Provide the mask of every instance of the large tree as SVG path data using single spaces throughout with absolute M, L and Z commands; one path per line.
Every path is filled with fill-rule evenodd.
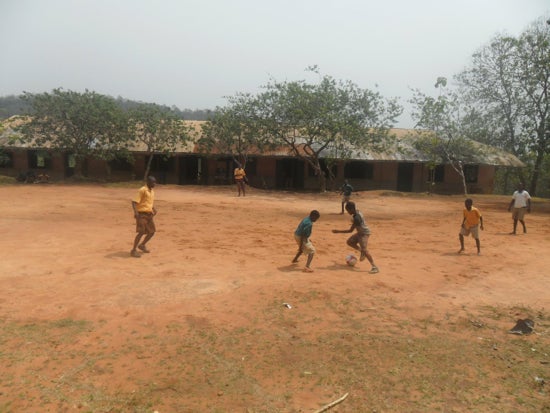
M 273 145 L 287 147 L 293 155 L 302 159 L 314 170 L 319 182 L 320 191 L 326 191 L 326 179 L 321 159 L 325 153 L 331 156 L 344 156 L 346 150 L 366 148 L 370 144 L 376 144 L 384 138 L 403 110 L 394 99 L 385 99 L 377 92 L 361 88 L 349 81 L 338 81 L 329 76 L 323 76 L 319 82 L 314 84 L 303 81 L 281 82 L 273 81 L 264 86 L 264 90 L 253 99 L 254 113 L 251 118 L 259 134 L 269 140 Z
M 169 108 L 155 104 L 142 104 L 130 110 L 128 116 L 130 133 L 134 141 L 138 144 L 138 149 L 141 144 L 146 152 L 148 158 L 144 175 L 144 180 L 149 175 L 153 158 L 155 154 L 163 154 L 167 156 L 174 152 L 182 145 L 189 141 L 191 137 L 191 130 L 180 117 L 171 110 Z
M 92 156 L 108 159 L 125 148 L 127 136 L 127 128 L 125 117 L 112 98 L 87 90 L 83 93 L 72 91 L 66 91 L 59 88 L 49 93 L 36 94 L 24 93 L 23 98 L 32 108 L 29 114 L 29 121 L 24 123 L 20 128 L 24 136 L 24 140 L 38 147 L 50 148 L 68 152 L 74 156 L 75 162 L 75 177 L 81 177 L 83 160 L 87 157 Z
M 543 171 L 544 159 L 550 155 L 550 138 L 547 130 L 550 117 L 550 25 L 540 18 L 517 37 L 499 35 L 473 55 L 472 64 L 457 76 L 464 97 L 482 113 L 485 125 L 489 126 L 491 132 L 486 135 L 486 143 L 501 147 L 513 153 L 529 165 L 529 192 L 536 194 L 538 182 Z

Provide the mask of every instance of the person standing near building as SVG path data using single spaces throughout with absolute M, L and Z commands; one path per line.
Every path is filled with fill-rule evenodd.
M 518 189 L 513 193 L 512 199 L 508 207 L 508 211 L 511 211 L 513 206 L 512 216 L 513 220 L 513 232 L 510 234 L 516 235 L 517 224 L 518 220 L 521 222 L 523 229 L 523 233 L 527 232 L 525 223 L 524 218 L 526 212 L 529 213 L 531 212 L 531 198 L 528 192 L 524 188 L 524 184 L 520 182 L 518 185 Z
M 241 191 L 244 198 L 245 194 L 245 184 L 247 180 L 246 174 L 244 169 L 240 163 L 237 163 L 237 167 L 234 170 L 234 178 L 235 182 L 237 185 L 238 192 L 238 196 L 241 196 Z
M 342 195 L 341 204 L 341 214 L 344 214 L 344 208 L 346 203 L 350 201 L 350 199 L 351 195 L 354 190 L 354 188 L 349 184 L 347 180 L 345 180 L 340 190 L 340 194 Z
M 131 257 L 140 258 L 141 256 L 137 249 L 138 249 L 144 253 L 149 253 L 150 251 L 146 246 L 146 245 L 154 235 L 156 231 L 155 224 L 153 218 L 157 212 L 154 206 L 154 188 L 156 184 L 156 180 L 153 176 L 149 176 L 145 185 L 139 189 L 136 197 L 132 202 L 132 207 L 134 212 L 134 216 L 136 220 L 136 234 L 131 252 Z M 144 234 L 145 236 L 142 242 L 140 242 Z
M 480 255 L 480 248 L 479 229 L 484 230 L 483 219 L 479 210 L 475 207 L 473 207 L 473 200 L 469 198 L 465 200 L 465 207 L 463 211 L 463 220 L 461 225 L 461 229 L 459 234 L 459 238 L 461 247 L 458 252 L 459 254 L 465 251 L 464 244 L 464 236 L 472 235 L 476 242 L 477 250 L 478 255 Z
M 317 221 L 320 217 L 320 213 L 316 210 L 312 210 L 309 215 L 302 220 L 295 231 L 294 235 L 296 243 L 298 244 L 298 250 L 292 262 L 293 263 L 297 263 L 299 258 L 303 253 L 307 254 L 307 259 L 305 267 L 302 271 L 311 273 L 313 270 L 310 266 L 315 253 L 315 249 L 310 239 L 312 231 L 313 223 Z

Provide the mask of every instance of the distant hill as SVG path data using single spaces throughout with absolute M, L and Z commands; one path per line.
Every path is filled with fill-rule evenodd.
M 18 96 L 10 95 L 11 96 L 0 97 L 0 120 L 8 118 L 15 115 L 22 115 L 30 112 L 30 106 Z M 175 106 L 170 107 L 161 105 L 169 109 L 184 120 L 192 120 L 203 121 L 208 119 L 212 115 L 213 111 L 209 109 L 198 109 L 194 110 L 188 109 L 181 110 Z M 133 101 L 119 97 L 115 99 L 120 107 L 126 110 L 133 108 L 145 102 Z

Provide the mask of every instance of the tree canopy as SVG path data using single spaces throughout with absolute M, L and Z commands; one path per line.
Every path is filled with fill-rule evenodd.
M 471 64 L 463 71 L 456 76 L 464 100 L 477 110 L 487 133 L 480 138 L 485 142 L 505 149 L 515 154 L 529 166 L 528 170 L 529 192 L 535 195 L 541 177 L 550 183 L 550 173 L 542 167 L 549 161 L 550 149 L 550 56 L 550 24 L 541 18 L 536 21 L 517 37 L 501 35 L 495 36 L 492 41 L 473 54 Z
M 143 146 L 148 156 L 148 159 L 144 175 L 145 180 L 149 174 L 152 160 L 155 153 L 163 153 L 167 155 L 176 151 L 179 145 L 185 144 L 190 138 L 190 128 L 174 113 L 170 109 L 154 104 L 142 104 L 130 110 L 128 114 L 129 129 L 130 135 L 135 142 Z
M 319 83 L 313 84 L 302 81 L 269 82 L 258 95 L 240 95 L 236 98 L 246 109 L 247 116 L 244 120 L 248 137 L 256 137 L 256 142 L 260 145 L 269 145 L 273 147 L 286 147 L 291 154 L 304 160 L 314 171 L 319 180 L 319 187 L 322 191 L 326 189 L 326 179 L 321 160 L 321 154 L 325 152 L 344 156 L 345 151 L 351 148 L 363 148 L 370 143 L 380 142 L 403 110 L 394 99 L 384 99 L 379 93 L 360 88 L 350 81 L 338 81 L 329 76 L 323 76 Z
M 54 148 L 71 154 L 75 160 L 75 176 L 82 177 L 82 161 L 88 156 L 108 159 L 125 148 L 127 140 L 127 128 L 124 115 L 113 99 L 107 96 L 86 90 L 84 93 L 55 89 L 50 93 L 37 94 L 25 93 L 23 98 L 31 108 L 29 121 L 22 124 L 21 129 L 24 136 L 23 140 L 30 142 L 39 147 Z

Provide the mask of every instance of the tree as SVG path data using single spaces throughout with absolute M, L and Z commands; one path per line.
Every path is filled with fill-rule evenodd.
M 471 141 L 465 138 L 468 123 L 462 113 L 470 113 L 463 110 L 459 96 L 455 93 L 446 90 L 447 78 L 439 77 L 435 85 L 441 93 L 435 98 L 416 90 L 410 101 L 414 107 L 412 116 L 416 123 L 415 127 L 420 135 L 415 145 L 418 149 L 429 156 L 431 165 L 443 162 L 449 163 L 461 178 L 464 194 L 468 193 L 464 169 L 464 165 L 475 155 L 476 149 Z
M 137 144 L 142 144 L 148 157 L 144 177 L 146 179 L 150 172 L 153 156 L 158 153 L 162 153 L 166 155 L 177 150 L 178 146 L 186 143 L 191 137 L 191 130 L 181 119 L 168 108 L 154 104 L 142 104 L 137 107 L 129 111 L 129 127 L 132 138 Z
M 238 94 L 229 98 L 229 104 L 224 107 L 218 107 L 207 122 L 203 124 L 201 137 L 198 142 L 200 147 L 207 152 L 211 152 L 215 149 L 218 153 L 231 155 L 235 163 L 240 164 L 245 169 L 248 157 L 251 151 L 257 151 L 266 148 L 267 144 L 263 138 L 259 134 L 255 127 L 253 120 L 254 112 L 253 100 L 249 94 Z
M 311 84 L 304 81 L 282 82 L 273 81 L 264 86 L 265 91 L 256 96 L 253 103 L 254 113 L 251 117 L 259 134 L 267 139 L 273 146 L 286 146 L 293 155 L 302 159 L 314 170 L 319 182 L 320 191 L 326 191 L 326 180 L 321 161 L 324 152 L 330 157 L 342 156 L 354 149 L 361 149 L 381 141 L 403 110 L 394 99 L 384 100 L 379 93 L 360 88 L 352 82 L 337 81 L 329 76 L 323 76 L 318 84 Z
M 532 173 L 529 186 L 529 190 L 532 194 L 536 194 L 538 180 L 541 173 L 541 169 L 545 156 L 550 154 L 550 138 L 547 127 L 550 120 L 550 26 L 541 19 L 534 23 L 520 36 L 518 44 L 518 57 L 521 89 L 525 96 L 524 119 L 522 126 L 522 131 L 526 138 L 528 148 L 535 154 Z
M 84 93 L 55 89 L 50 93 L 34 94 L 24 93 L 23 100 L 29 103 L 31 109 L 29 121 L 19 127 L 24 136 L 23 140 L 37 147 L 57 149 L 71 153 L 75 160 L 75 177 L 81 177 L 83 160 L 89 156 L 108 158 L 125 147 L 127 126 L 123 115 L 112 98 L 86 90 Z
M 550 114 L 550 25 L 541 18 L 535 22 L 517 38 L 509 36 L 497 36 L 487 45 L 483 47 L 473 55 L 472 64 L 457 76 L 463 95 L 470 105 L 475 105 L 482 114 L 485 124 L 489 126 L 491 132 L 486 135 L 486 142 L 505 149 L 516 155 L 530 166 L 529 192 L 534 195 L 543 170 L 544 160 L 550 153 L 550 141 L 547 131 Z

